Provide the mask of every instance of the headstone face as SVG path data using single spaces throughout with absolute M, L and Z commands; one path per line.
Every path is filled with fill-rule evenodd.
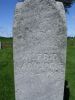
M 55 2 L 54 0 L 26 0 L 23 2 L 21 2 L 17 4 L 15 13 L 14 24 L 13 32 L 14 40 L 13 44 L 14 54 L 14 68 L 15 86 L 15 90 L 16 100 L 63 100 L 64 84 L 65 71 L 66 59 L 66 30 L 65 13 L 64 9 L 63 4 L 59 2 Z
M 1 40 L 0 42 L 0 50 L 1 48 Z

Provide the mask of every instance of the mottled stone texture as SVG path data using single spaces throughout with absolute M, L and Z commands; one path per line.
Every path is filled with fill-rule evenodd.
M 1 48 L 1 40 L 0 42 L 0 50 Z
M 63 3 L 56 2 L 53 0 L 27 0 L 23 2 L 17 4 L 15 13 L 14 24 L 13 32 L 14 40 L 13 44 L 14 56 L 14 70 L 15 84 L 15 88 L 16 100 L 63 100 L 64 83 L 66 58 L 66 32 L 65 13 L 64 8 L 62 4 Z

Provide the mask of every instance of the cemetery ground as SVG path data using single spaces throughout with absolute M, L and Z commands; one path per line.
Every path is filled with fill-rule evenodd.
M 13 50 L 11 45 L 6 46 L 4 45 L 3 44 L 4 48 L 3 46 L 1 50 L 0 48 L 0 100 L 15 100 L 14 84 L 14 72 L 13 68 L 14 70 L 13 65 Z M 70 91 L 70 96 L 69 100 L 75 100 L 75 38 L 68 38 L 67 45 L 67 57 L 66 72 L 66 79 L 68 83 L 68 87 Z M 12 38 L 0 38 L 0 41 L 8 44 L 12 44 L 13 41 Z
M 12 46 L 8 45 L 10 46 L 5 47 L 7 46 L 3 46 L 1 50 L 0 51 L 0 100 L 15 100 L 14 91 L 14 85 L 13 70 L 13 61 L 12 57 L 13 59 L 13 54 L 11 53 L 13 53 L 12 49 L 13 51 Z M 12 43 L 12 38 L 8 39 L 9 38 L 0 38 L 0 40 L 3 44 L 3 42 L 8 43 Z

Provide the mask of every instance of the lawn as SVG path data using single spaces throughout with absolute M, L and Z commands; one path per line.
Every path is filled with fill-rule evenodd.
M 67 45 L 67 57 L 66 70 L 66 80 L 68 81 L 70 92 L 70 100 L 75 100 L 75 38 L 68 38 Z
M 1 49 L 0 52 L 0 100 L 15 100 L 14 89 L 14 83 L 13 68 L 13 53 L 12 48 L 10 45 L 9 47 Z M 12 43 L 12 39 L 10 39 L 0 38 L 0 41 L 5 42 Z
M 9 45 L 9 46 L 0 50 L 0 100 L 15 100 L 14 84 L 14 76 L 13 72 L 14 74 L 13 69 L 13 51 L 12 46 Z M 75 38 L 68 38 L 67 47 L 67 57 L 66 72 L 66 80 L 68 81 L 70 92 L 70 100 L 75 100 Z M 8 39 L 4 38 L 0 38 L 0 41 L 10 43 L 12 43 L 13 39 L 12 41 L 12 38 L 6 38 Z

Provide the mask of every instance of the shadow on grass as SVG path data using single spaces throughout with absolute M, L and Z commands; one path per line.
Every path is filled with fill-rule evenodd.
M 64 93 L 64 99 L 62 100 L 69 100 L 70 94 L 70 90 L 68 85 L 68 81 L 66 80 L 65 80 Z

